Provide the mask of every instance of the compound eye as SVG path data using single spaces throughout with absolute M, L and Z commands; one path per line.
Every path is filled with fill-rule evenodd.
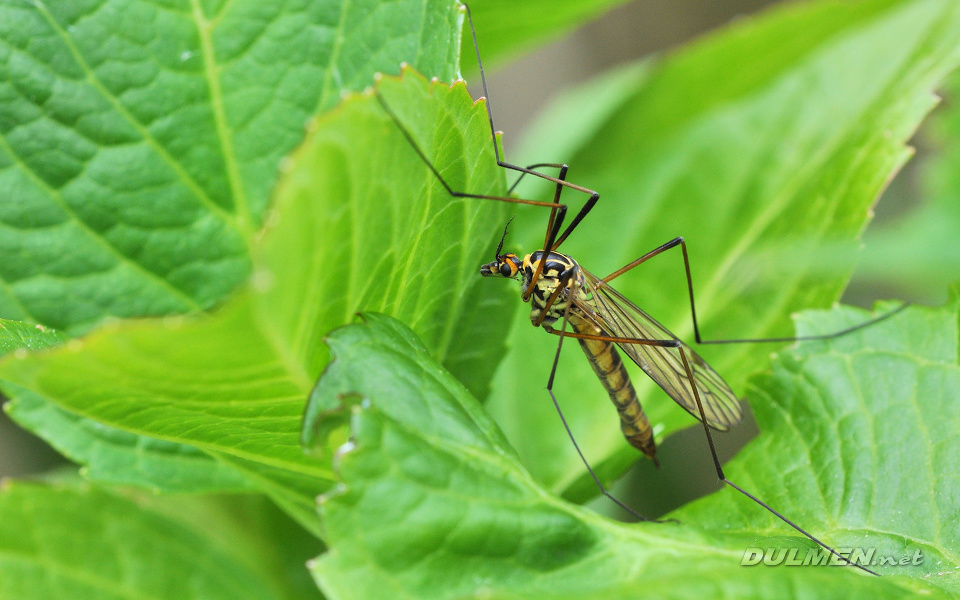
M 499 269 L 499 274 L 505 278 L 509 278 L 513 276 L 513 264 L 509 261 L 505 261 L 500 264 Z

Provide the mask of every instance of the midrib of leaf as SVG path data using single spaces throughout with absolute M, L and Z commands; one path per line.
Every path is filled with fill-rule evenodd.
M 214 453 L 221 453 L 310 477 L 317 477 L 327 480 L 332 480 L 333 476 L 329 469 L 321 468 L 319 463 L 303 464 L 235 447 L 224 448 L 223 446 L 196 439 L 184 439 L 182 431 L 177 435 L 168 435 L 149 429 L 145 430 L 141 427 L 128 425 L 123 428 L 130 432 L 176 443 L 188 443 L 202 450 Z M 258 328 L 276 351 L 276 361 L 293 382 L 302 391 L 295 398 L 305 398 L 309 393 L 313 382 L 305 373 L 302 366 L 285 351 L 283 345 L 277 341 L 271 327 L 261 327 L 261 323 L 257 322 L 250 325 Z M 276 404 L 278 400 L 290 399 L 282 396 L 275 396 L 268 399 L 256 399 L 241 403 L 245 405 L 267 406 Z M 261 422 L 269 420 L 298 419 L 295 417 L 278 415 L 273 417 L 248 417 L 241 421 L 254 420 Z M 175 401 L 178 406 L 206 406 L 205 402 L 193 402 L 180 399 Z M 97 418 L 97 414 L 90 414 L 86 411 L 76 410 L 76 414 L 93 419 Z
M 0 134 L 0 145 L 14 163 L 18 165 L 24 174 L 39 187 L 47 192 L 50 197 L 54 199 L 61 208 L 72 220 L 75 225 L 88 234 L 90 239 L 102 247 L 110 254 L 119 259 L 121 264 L 126 264 L 131 268 L 143 274 L 149 279 L 155 282 L 185 303 L 189 307 L 194 310 L 198 310 L 202 307 L 192 298 L 174 286 L 164 278 L 132 260 L 121 252 L 115 247 L 107 242 L 106 238 L 88 226 L 63 199 L 60 192 L 50 187 L 25 163 L 18 156 L 9 145 L 6 136 Z M 22 308 L 22 304 L 11 290 L 9 296 L 14 299 Z M 24 309 L 25 314 L 30 315 L 30 312 Z
M 223 447 L 192 440 L 187 440 L 190 444 L 202 449 L 222 453 L 228 453 L 243 459 L 310 477 L 316 477 L 326 480 L 333 480 L 334 476 L 329 470 L 321 468 L 311 468 L 305 465 L 278 459 L 259 453 L 253 453 L 233 447 L 226 451 Z M 143 435 L 164 439 L 152 432 L 139 432 Z M 170 442 L 185 443 L 182 439 L 168 439 Z
M 50 26 L 64 42 L 79 67 L 85 74 L 88 82 L 97 89 L 110 104 L 143 138 L 146 143 L 173 169 L 183 182 L 194 194 L 198 201 L 211 211 L 218 215 L 222 220 L 230 224 L 248 239 L 251 232 L 240 227 L 235 217 L 227 212 L 209 197 L 203 190 L 182 167 L 179 162 L 174 159 L 141 123 L 134 118 L 117 99 L 100 81 L 85 60 L 68 32 L 64 30 L 48 11 L 42 2 L 32 3 Z
M 838 529 L 838 525 L 824 492 L 826 485 L 821 485 L 822 476 L 813 466 L 818 464 L 811 452 L 811 444 L 807 443 L 804 435 L 793 419 L 793 414 L 780 404 L 772 402 L 768 405 L 781 415 L 782 422 L 790 429 L 792 435 L 797 441 L 797 445 L 802 447 L 806 465 L 809 465 L 808 470 L 812 479 L 815 483 L 816 493 L 820 501 L 821 513 L 824 517 L 827 524 L 831 529 Z M 763 488 L 764 482 L 759 482 L 751 478 L 757 488 Z M 836 429 L 836 423 L 831 420 L 830 425 L 839 437 L 839 433 Z M 776 463 L 769 463 L 775 468 Z M 815 397 L 821 398 L 818 392 Z
M 862 407 L 862 414 L 867 420 L 869 424 L 868 431 L 871 439 L 870 448 L 876 448 L 876 422 L 870 409 L 863 400 L 864 394 L 859 379 L 855 377 L 853 366 L 849 360 L 843 360 L 850 381 L 856 387 L 858 404 Z M 840 509 L 848 505 L 847 497 L 849 489 L 849 477 L 852 471 L 845 462 L 840 460 L 844 473 L 844 479 L 842 489 L 837 501 L 837 506 L 831 508 L 835 514 L 840 514 Z M 843 445 L 844 439 L 835 422 L 831 421 L 831 425 L 838 441 Z M 820 402 L 822 411 L 827 414 L 828 408 L 822 395 L 818 393 L 814 397 Z M 874 507 L 872 504 L 868 516 L 868 522 L 872 521 Z M 875 464 L 879 461 L 874 451 L 871 456 Z M 828 355 L 840 356 L 832 348 Z M 839 453 L 841 458 L 847 454 L 841 448 Z M 820 486 L 821 490 L 827 486 Z
M 425 214 L 422 222 L 419 231 L 425 231 L 434 226 L 434 221 L 442 217 L 445 210 L 454 210 L 458 204 L 465 212 L 467 201 L 447 195 L 445 190 L 440 190 L 439 195 L 447 197 L 447 202 L 443 204 L 431 215 Z M 449 261 L 445 254 L 451 248 L 455 253 L 457 248 L 461 248 L 468 239 L 469 226 L 467 219 L 463 219 L 464 227 L 461 233 L 460 243 L 443 248 L 439 248 L 431 260 L 438 261 Z M 430 296 L 425 297 L 423 293 L 418 294 L 417 301 L 414 311 L 415 317 L 412 323 L 418 327 L 428 311 L 420 310 L 424 305 L 434 301 L 439 292 L 434 291 Z M 462 290 L 464 272 L 460 269 L 455 273 L 456 280 L 445 287 L 451 294 L 455 294 L 457 290 Z M 446 328 L 459 321 L 460 309 L 449 314 L 443 327 Z M 412 264 L 417 262 L 411 253 L 406 266 L 407 272 Z M 409 286 L 405 271 L 405 278 L 402 284 L 402 292 Z M 462 268 L 465 263 L 462 251 L 458 265 Z M 433 192 L 428 195 L 428 206 L 432 204 Z M 445 350 L 438 350 L 437 356 L 445 357 Z
M 200 41 L 204 64 L 204 74 L 207 81 L 217 134 L 221 146 L 231 190 L 235 214 L 235 225 L 249 241 L 255 230 L 249 210 L 248 201 L 239 173 L 229 128 L 224 110 L 219 72 L 210 35 L 212 28 L 203 13 L 199 0 L 191 0 L 192 17 L 196 25 Z M 228 6 L 223 6 L 219 14 L 223 15 Z
M 806 456 L 810 474 L 817 482 L 814 486 L 823 506 L 824 523 L 832 532 L 867 533 L 907 540 L 918 546 L 927 547 L 960 565 L 960 555 L 951 551 L 943 544 L 940 528 L 934 527 L 934 540 L 886 530 L 867 524 L 850 527 L 839 523 L 834 515 L 841 515 L 839 510 L 829 509 L 824 492 L 829 487 L 823 480 L 823 476 L 812 468 L 814 462 L 810 453 L 811 446 L 801 441 L 795 446 L 800 446 Z M 857 402 L 863 410 L 857 414 L 869 419 L 871 439 L 875 439 L 875 418 L 865 401 L 866 397 L 861 386 L 861 382 L 853 363 L 859 356 L 886 356 L 911 362 L 919 368 L 944 368 L 944 362 L 929 360 L 923 357 L 889 350 L 874 350 L 852 354 L 845 354 L 835 349 L 831 349 L 819 355 L 842 361 L 850 382 L 857 387 Z M 784 405 L 770 401 L 766 406 L 779 414 L 783 424 L 789 427 L 797 440 L 803 440 L 803 435 L 794 423 L 792 415 Z M 914 390 L 909 399 L 917 417 L 916 421 L 924 436 L 928 448 L 935 448 L 923 418 L 923 414 L 917 402 L 916 386 L 920 380 L 914 381 Z M 826 411 L 819 383 L 811 378 L 809 373 L 803 373 L 803 380 L 811 390 L 816 390 L 813 396 L 819 400 L 822 408 Z M 775 521 L 771 527 L 752 527 L 748 530 L 738 529 L 745 533 L 765 533 L 773 536 L 784 532 Z M 844 453 L 842 446 L 844 438 L 834 421 L 830 421 L 830 426 L 838 443 L 838 459 L 843 459 Z M 931 484 L 937 480 L 933 465 L 929 462 L 933 458 L 928 454 L 927 465 Z M 940 523 L 939 510 L 936 502 L 932 502 L 933 522 Z M 866 520 L 871 523 L 877 505 L 871 502 Z M 837 502 L 839 506 L 845 506 L 846 481 Z M 743 475 L 755 485 L 758 484 L 747 471 Z M 929 489 L 929 497 L 936 498 L 936 489 Z M 850 470 L 843 466 L 844 476 L 850 475 Z M 870 447 L 876 449 L 876 444 L 871 443 Z
M 843 354 L 834 349 L 822 354 L 842 362 L 846 371 L 849 382 L 856 387 L 858 404 L 863 409 L 861 413 L 870 423 L 869 431 L 872 440 L 876 441 L 874 416 L 865 400 L 866 396 L 852 361 L 865 353 L 853 355 Z M 890 351 L 870 351 L 870 356 L 881 356 L 885 355 L 901 360 L 907 360 L 922 368 L 928 366 L 940 368 L 941 364 L 918 357 Z M 924 422 L 922 412 L 916 401 L 917 397 L 916 386 L 919 382 L 919 378 L 914 383 L 914 390 L 910 397 L 910 402 L 915 412 L 917 425 L 922 432 L 929 448 L 935 447 Z M 834 421 L 830 421 L 830 425 L 838 442 L 838 457 L 843 465 L 842 459 L 846 454 L 843 450 L 844 437 Z M 934 541 L 922 540 L 923 544 L 933 547 L 947 554 L 941 537 L 940 528 L 935 528 Z M 937 480 L 929 452 L 926 460 L 931 485 Z M 843 488 L 837 502 L 841 507 L 846 505 L 845 499 L 848 487 L 845 479 Z M 940 523 L 939 511 L 936 502 L 932 502 L 933 522 Z M 818 389 L 818 383 L 811 379 L 809 374 L 804 374 L 804 381 L 813 389 Z M 833 512 L 827 511 L 832 527 L 837 530 L 836 521 L 832 515 L 841 513 L 833 508 Z M 817 486 L 826 507 L 826 501 L 823 490 L 829 486 L 825 483 Z M 871 504 L 867 519 L 868 523 L 873 520 L 875 504 Z M 929 497 L 936 498 L 936 489 L 931 487 Z M 844 475 L 849 476 L 851 472 L 844 463 Z M 772 404 L 782 413 L 787 414 L 779 404 Z M 874 451 L 874 462 L 879 464 L 879 458 Z M 827 407 L 822 403 L 824 414 L 827 414 Z M 822 395 L 818 392 L 815 397 L 822 400 Z M 872 443 L 869 447 L 877 449 L 876 443 Z M 911 537 L 915 542 L 920 538 Z M 858 527 L 857 529 L 871 529 Z
M 442 360 L 448 356 L 453 337 L 453 333 L 456 327 L 462 319 L 465 307 L 463 303 L 454 303 L 457 308 L 455 314 L 451 314 L 444 325 L 438 345 L 438 356 Z M 456 287 L 453 288 L 454 292 L 462 294 L 465 286 L 465 277 L 468 269 L 466 252 L 460 252 L 459 267 L 456 272 L 457 276 Z M 463 214 L 463 221 L 465 225 L 459 244 L 460 249 L 466 247 L 468 240 L 468 232 L 472 230 L 469 218 L 469 211 L 465 201 L 460 202 Z

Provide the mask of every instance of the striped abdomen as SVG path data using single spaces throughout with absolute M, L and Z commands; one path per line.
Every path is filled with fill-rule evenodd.
M 595 373 L 599 377 L 611 400 L 616 407 L 620 417 L 622 432 L 630 444 L 641 451 L 659 466 L 656 456 L 656 447 L 650 423 L 643 411 L 621 359 L 613 343 L 605 341 L 577 338 Z M 593 324 L 578 318 L 571 318 L 570 323 L 579 334 L 604 335 L 602 331 Z

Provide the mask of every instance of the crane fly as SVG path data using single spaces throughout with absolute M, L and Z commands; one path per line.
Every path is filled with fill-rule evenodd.
M 758 504 L 802 535 L 816 543 L 845 563 L 875 575 L 869 568 L 854 563 L 754 495 L 726 478 L 716 451 L 711 430 L 725 431 L 739 423 L 743 415 L 740 401 L 721 376 L 684 342 L 609 285 L 610 281 L 671 248 L 681 248 L 696 344 L 772 343 L 833 339 L 884 320 L 907 308 L 908 302 L 878 317 L 831 334 L 781 338 L 710 340 L 702 338 L 697 320 L 689 257 L 684 237 L 676 237 L 602 279 L 581 267 L 577 261 L 557 250 L 598 202 L 600 195 L 595 191 L 565 180 L 569 166 L 558 163 L 538 163 L 524 167 L 506 162 L 501 158 L 485 76 L 469 7 L 464 6 L 474 41 L 497 166 L 521 173 L 507 193 L 511 193 L 527 174 L 556 184 L 553 202 L 467 193 L 452 189 L 393 110 L 378 92 L 375 97 L 428 169 L 453 198 L 471 198 L 550 208 L 543 248 L 521 258 L 514 253 L 501 254 L 507 231 L 505 227 L 493 261 L 480 266 L 481 276 L 517 279 L 521 284 L 521 299 L 531 303 L 530 323 L 560 337 L 546 387 L 568 436 L 600 493 L 640 520 L 648 520 L 609 492 L 589 464 L 570 429 L 553 390 L 563 338 L 576 338 L 619 413 L 621 430 L 629 443 L 657 464 L 656 447 L 651 425 L 642 409 L 617 349 L 623 352 L 682 407 L 702 423 L 719 480 Z M 559 202 L 564 188 L 590 196 L 564 230 L 567 205 Z M 559 169 L 556 178 L 537 169 Z
M 739 400 L 721 376 L 698 355 L 667 329 L 602 280 L 583 268 L 571 257 L 555 252 L 544 253 L 541 249 L 520 259 L 516 254 L 497 255 L 496 261 L 481 266 L 481 275 L 519 279 L 524 292 L 530 289 L 535 272 L 540 268 L 541 274 L 529 296 L 532 306 L 530 317 L 532 324 L 563 337 L 577 338 L 591 366 L 605 388 L 620 417 L 622 432 L 628 442 L 659 466 L 651 425 L 643 411 L 622 361 L 614 345 L 618 347 L 684 409 L 716 430 L 725 431 L 739 423 L 743 414 Z M 553 327 L 559 321 L 569 324 L 573 331 L 569 336 Z M 697 386 L 687 385 L 685 381 L 689 376 L 696 380 Z

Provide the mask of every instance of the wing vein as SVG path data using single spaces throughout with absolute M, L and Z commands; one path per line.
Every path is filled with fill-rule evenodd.
M 739 400 L 722 377 L 697 354 L 661 324 L 609 286 L 584 269 L 584 288 L 573 300 L 582 317 L 596 325 L 607 335 L 624 338 L 678 341 L 689 357 L 707 424 L 716 430 L 724 431 L 739 423 L 742 418 L 742 408 Z M 699 420 L 700 416 L 692 386 L 689 381 L 677 348 L 624 343 L 617 343 L 621 350 L 682 407 Z

